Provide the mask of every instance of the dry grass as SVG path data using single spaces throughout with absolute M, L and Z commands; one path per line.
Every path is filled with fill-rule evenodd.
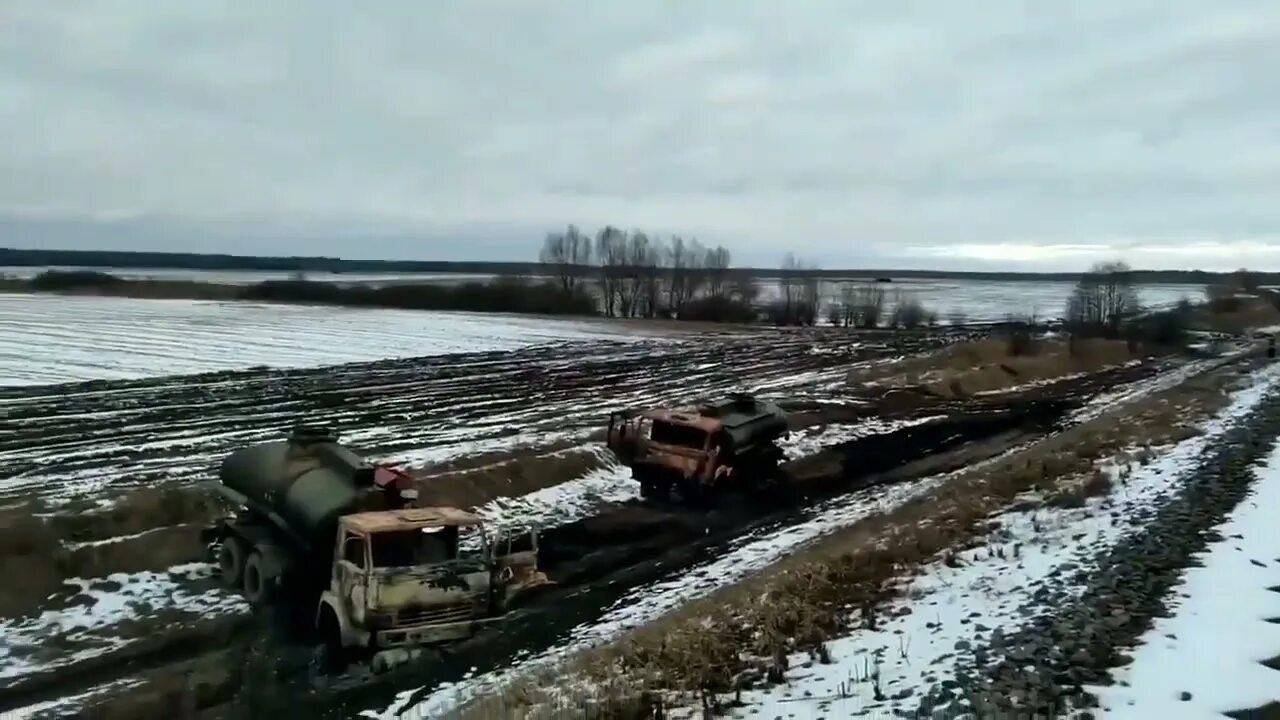
M 1208 307 L 1198 307 L 1192 316 L 1189 327 L 1194 330 L 1237 334 L 1241 334 L 1256 328 L 1280 325 L 1280 311 L 1273 303 L 1261 298 L 1241 298 L 1239 309 L 1228 312 L 1214 312 Z
M 419 504 L 426 505 L 442 504 L 463 507 L 475 507 L 498 497 L 522 495 L 580 477 L 592 471 L 605 467 L 607 460 L 599 447 L 578 447 L 564 449 L 532 451 L 527 455 L 508 456 L 495 462 L 425 475 L 418 478 Z
M 1027 354 L 1011 355 L 1007 341 L 993 338 L 957 344 L 930 355 L 905 360 L 888 366 L 867 368 L 850 374 L 847 380 L 850 386 L 874 385 L 880 388 L 919 388 L 932 395 L 943 397 L 966 397 L 982 392 L 998 391 L 1033 382 L 1044 382 L 1082 373 L 1093 373 L 1141 358 L 1144 354 L 1132 352 L 1123 340 L 1088 339 L 1078 341 L 1073 352 L 1064 340 L 1036 340 Z
M 588 651 L 553 672 L 562 688 L 565 678 L 582 677 L 587 682 L 559 703 L 594 708 L 592 712 L 575 715 L 608 718 L 635 717 L 654 701 L 656 687 L 713 707 L 747 679 L 779 679 L 792 652 L 807 650 L 822 660 L 825 641 L 860 627 L 875 627 L 878 606 L 898 592 L 904 581 L 933 558 L 948 561 L 960 550 L 983 542 L 988 518 L 1028 492 L 1038 492 L 1052 503 L 1107 492 L 1110 479 L 1093 470 L 1097 462 L 1115 456 L 1126 448 L 1171 442 L 1195 433 L 1193 425 L 1225 405 L 1227 387 L 1236 375 L 1220 370 L 1042 441 L 1022 452 L 954 474 L 943 486 L 884 515 L 871 517 L 801 549 L 757 575 L 691 603 L 603 647 Z M 464 709 L 462 718 L 522 717 L 535 704 L 550 698 L 541 679 Z
M 1015 356 L 1001 356 L 992 352 L 976 358 L 968 366 L 957 363 L 941 370 L 926 383 L 926 388 L 933 394 L 945 397 L 967 397 L 982 392 L 998 391 L 1029 383 L 1049 381 L 1083 373 L 1094 373 L 1106 368 L 1120 366 L 1141 356 L 1130 351 L 1125 341 L 1091 339 L 1078 341 L 1075 353 L 1071 352 L 1066 342 L 1058 340 L 1038 341 L 1032 354 Z M 998 350 L 1005 350 L 1003 343 Z

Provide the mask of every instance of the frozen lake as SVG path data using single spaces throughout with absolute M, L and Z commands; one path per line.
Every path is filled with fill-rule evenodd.
M 988 281 L 966 280 L 895 280 L 894 282 L 876 284 L 886 292 L 886 307 L 891 309 L 896 295 L 918 299 L 928 310 L 935 311 L 944 323 L 952 314 L 959 314 L 969 322 L 987 322 L 1003 320 L 1010 314 L 1033 314 L 1041 320 L 1062 318 L 1070 294 L 1077 283 L 1070 281 Z M 1180 284 L 1144 284 L 1138 286 L 1139 301 L 1146 307 L 1171 306 L 1183 297 L 1196 301 L 1204 300 L 1203 286 Z M 819 290 L 823 307 L 839 301 L 842 289 L 846 285 L 866 285 L 866 282 L 822 281 Z M 777 297 L 781 289 L 777 281 L 761 282 L 762 297 Z M 825 312 L 820 321 L 825 322 Z

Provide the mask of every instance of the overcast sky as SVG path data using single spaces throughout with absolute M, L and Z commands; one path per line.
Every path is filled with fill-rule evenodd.
M 534 259 L 544 233 L 572 222 L 590 231 L 607 223 L 727 245 L 737 264 L 776 265 L 788 249 L 828 267 L 1078 269 L 1097 259 L 1125 258 L 1134 266 L 1280 269 L 1280 4 L 1274 0 L 876 1 L 442 0 L 203 2 L 2 0 L 0 9 L 0 246 L 199 251 L 415 259 Z

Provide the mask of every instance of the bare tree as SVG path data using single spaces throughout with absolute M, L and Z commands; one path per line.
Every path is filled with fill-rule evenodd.
M 661 306 L 662 283 L 663 267 L 667 257 L 667 250 L 661 239 L 656 238 L 647 242 L 643 265 L 641 273 L 643 286 L 644 310 L 645 316 L 651 318 L 657 315 Z
M 574 225 L 569 225 L 565 232 L 547 233 L 538 259 L 551 268 L 561 286 L 567 292 L 574 292 L 587 271 L 591 261 L 591 245 L 587 238 L 581 234 Z
M 793 252 L 787 252 L 782 261 L 780 284 L 785 322 L 791 322 L 795 315 L 795 308 L 800 296 L 800 286 L 798 273 L 801 268 L 801 262 Z
M 734 275 L 731 283 L 730 296 L 737 301 L 745 305 L 751 306 L 755 305 L 760 293 L 760 288 L 755 278 L 745 273 Z
M 816 325 L 819 313 L 821 281 L 816 272 L 820 267 L 815 263 L 803 264 L 801 269 L 808 272 L 800 280 L 800 306 L 798 310 L 798 320 L 801 324 L 810 325 Z
M 891 319 L 891 325 L 907 329 L 915 329 L 928 321 L 929 312 L 923 305 L 918 298 L 906 294 L 899 290 L 895 292 L 894 308 Z
M 643 231 L 633 231 L 626 245 L 625 273 L 621 283 L 620 309 L 625 316 L 634 317 L 641 314 L 641 302 L 646 286 L 645 268 L 649 260 L 650 252 L 650 242 L 648 237 Z
M 678 299 L 678 310 L 682 312 L 687 304 L 698 297 L 706 285 L 707 281 L 707 270 L 706 263 L 708 256 L 706 248 L 695 238 L 690 240 L 686 249 L 688 260 L 685 276 Z
M 607 226 L 597 233 L 596 242 L 596 253 L 600 263 L 600 282 L 605 314 L 609 316 L 616 316 L 618 312 L 620 289 L 622 285 L 621 280 L 624 274 L 627 257 L 627 237 L 626 233 L 612 226 Z
M 539 261 L 549 267 L 556 275 L 563 289 L 567 292 L 572 290 L 574 280 L 567 254 L 565 233 L 548 233 L 545 238 L 539 256 Z
M 708 295 L 715 298 L 723 298 L 727 291 L 727 282 L 731 259 L 730 251 L 722 246 L 706 249 L 704 265 Z
M 564 235 L 566 256 L 570 267 L 570 283 L 568 289 L 572 292 L 589 275 L 592 258 L 592 247 L 590 238 L 580 232 L 576 226 L 569 225 Z
M 832 324 L 850 328 L 854 322 L 854 306 L 856 298 L 856 287 L 849 283 L 842 283 L 840 287 L 839 300 L 833 304 L 830 314 L 833 319 Z
M 1067 323 L 1077 332 L 1097 332 L 1113 336 L 1118 332 L 1121 321 L 1127 316 L 1136 313 L 1140 308 L 1137 292 L 1132 280 L 1132 271 L 1124 262 L 1097 263 L 1079 281 L 1068 301 L 1066 312 Z
M 667 285 L 667 306 L 669 310 L 678 312 L 684 295 L 690 258 L 684 239 L 679 235 L 673 236 L 667 250 L 668 265 L 669 273 Z
M 885 289 L 877 285 L 863 285 L 855 289 L 852 293 L 850 321 L 852 325 L 864 329 L 874 329 L 879 327 L 883 316 L 886 297 Z

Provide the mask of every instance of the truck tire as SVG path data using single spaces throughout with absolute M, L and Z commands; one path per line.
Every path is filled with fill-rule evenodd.
M 321 673 L 325 675 L 333 675 L 343 673 L 350 663 L 350 654 L 343 645 L 340 625 L 332 609 L 325 607 L 321 612 L 318 626 L 319 642 L 316 648 Z
M 267 604 L 271 600 L 273 587 L 271 578 L 265 571 L 263 558 L 260 552 L 254 551 L 249 556 L 244 565 L 242 591 L 246 599 L 254 606 L 261 606 Z
M 218 549 L 218 562 L 222 583 L 229 588 L 238 588 L 242 586 L 245 563 L 245 557 L 246 553 L 244 543 L 237 537 L 228 534 L 220 543 Z

